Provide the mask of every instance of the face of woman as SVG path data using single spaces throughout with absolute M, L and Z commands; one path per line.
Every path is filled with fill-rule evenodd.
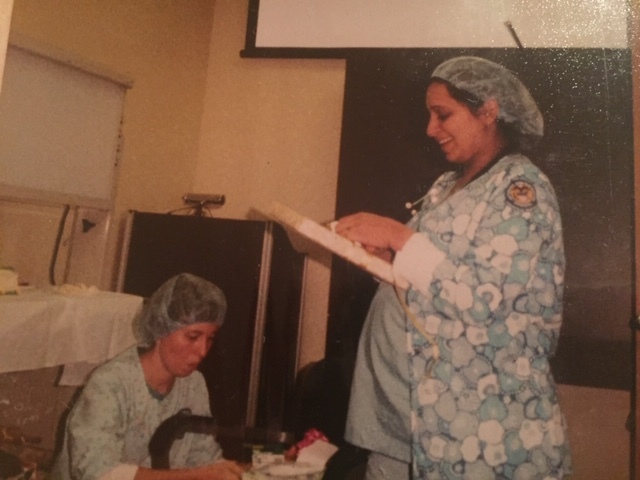
M 208 353 L 211 347 L 213 339 L 220 326 L 212 323 L 196 323 L 184 327 L 158 340 L 156 346 L 159 357 L 165 370 L 174 377 L 183 377 L 187 376 L 193 372 Z
M 489 162 L 495 154 L 495 139 L 490 128 L 490 124 L 486 119 L 486 113 L 481 109 L 476 115 L 465 105 L 453 98 L 444 84 L 438 83 L 432 83 L 428 88 L 426 94 L 426 105 L 430 115 L 426 133 L 438 143 L 448 161 L 454 163 L 469 167 L 484 162 Z

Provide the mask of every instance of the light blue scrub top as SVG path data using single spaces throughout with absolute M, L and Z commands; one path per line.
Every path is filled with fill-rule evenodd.
M 171 391 L 162 400 L 153 396 L 147 387 L 136 346 L 132 347 L 94 371 L 77 402 L 68 417 L 63 448 L 53 468 L 52 480 L 96 480 L 105 473 L 122 464 L 127 464 L 150 467 L 151 461 L 148 448 L 149 440 L 161 422 L 185 408 L 191 409 L 192 414 L 210 416 L 208 393 L 202 374 L 197 371 L 186 377 L 177 379 Z M 186 433 L 183 438 L 174 442 L 170 452 L 170 468 L 202 466 L 222 459 L 222 451 L 212 435 Z

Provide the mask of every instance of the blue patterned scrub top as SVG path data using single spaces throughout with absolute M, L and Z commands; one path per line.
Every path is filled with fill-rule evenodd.
M 555 194 L 547 177 L 523 155 L 513 154 L 502 158 L 485 173 L 458 192 L 448 195 L 456 180 L 455 172 L 446 173 L 435 182 L 410 224 L 417 232 L 397 256 L 394 265 L 402 275 L 404 249 L 437 259 L 424 271 L 405 274 L 411 285 L 405 296 L 408 312 L 408 345 L 410 358 L 412 451 L 415 478 L 458 480 L 510 479 L 523 480 L 559 480 L 572 471 L 565 421 L 559 407 L 555 384 L 550 370 L 549 359 L 556 349 L 562 320 L 562 303 L 565 262 L 560 214 Z
M 202 373 L 196 371 L 184 378 L 177 378 L 171 391 L 162 399 L 155 398 L 148 389 L 136 347 L 132 347 L 96 369 L 92 374 L 67 419 L 63 449 L 53 469 L 52 478 L 56 480 L 95 480 L 121 464 L 150 467 L 149 440 L 161 422 L 185 408 L 190 408 L 193 414 L 210 416 L 208 393 Z M 169 458 L 171 468 L 202 466 L 222 459 L 222 452 L 219 445 L 211 435 L 186 433 L 182 439 L 175 441 L 172 445 Z

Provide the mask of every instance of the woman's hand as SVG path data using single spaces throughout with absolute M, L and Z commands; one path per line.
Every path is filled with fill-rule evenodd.
M 224 460 L 199 467 L 192 468 L 170 469 L 154 469 L 143 467 L 138 468 L 135 475 L 134 480 L 241 480 L 243 472 L 247 471 L 250 467 L 241 465 L 235 461 Z M 117 476 L 102 476 L 99 480 L 108 480 L 121 477 Z
M 202 467 L 202 475 L 197 477 L 200 478 L 210 480 L 237 480 L 241 479 L 242 475 L 248 468 L 241 465 L 234 461 L 224 460 Z
M 403 224 L 393 219 L 370 213 L 361 212 L 341 218 L 335 226 L 336 233 L 362 245 L 367 251 L 383 258 L 390 257 L 390 252 L 395 252 L 401 249 L 414 232 Z

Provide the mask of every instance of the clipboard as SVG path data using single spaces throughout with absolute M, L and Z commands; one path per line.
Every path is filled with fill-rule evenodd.
M 271 219 L 280 223 L 283 227 L 292 230 L 371 274 L 376 278 L 406 290 L 410 285 L 405 281 L 394 277 L 391 264 L 368 252 L 360 245 L 334 232 L 330 229 L 277 202 L 273 202 L 264 214 Z

